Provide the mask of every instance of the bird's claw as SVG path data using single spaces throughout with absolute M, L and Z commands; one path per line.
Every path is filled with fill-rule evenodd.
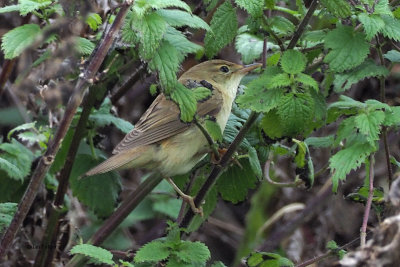
M 203 210 L 201 206 L 198 209 L 196 206 L 194 202 L 194 198 L 192 196 L 186 195 L 184 196 L 182 196 L 182 198 L 185 202 L 189 204 L 192 210 L 195 214 L 199 214 L 202 218 L 204 215 Z

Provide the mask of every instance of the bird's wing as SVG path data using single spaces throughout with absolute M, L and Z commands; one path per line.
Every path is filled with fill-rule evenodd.
M 140 119 L 133 130 L 127 134 L 121 142 L 117 145 L 113 151 L 113 154 L 117 154 L 132 148 L 152 144 L 180 133 L 184 131 L 192 125 L 189 123 L 185 123 L 180 120 L 180 111 L 177 105 L 172 100 L 168 100 L 164 95 L 160 94 Z M 198 103 L 197 108 L 197 112 L 198 116 L 202 117 L 206 115 L 214 116 L 220 109 L 222 105 L 222 96 L 218 90 L 213 90 L 213 96 L 206 100 Z

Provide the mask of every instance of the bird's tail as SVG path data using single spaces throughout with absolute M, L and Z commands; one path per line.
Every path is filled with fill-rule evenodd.
M 80 177 L 80 179 L 90 176 L 98 174 L 102 174 L 113 170 L 120 169 L 125 168 L 123 167 L 129 163 L 129 167 L 140 167 L 142 160 L 140 160 L 141 156 L 142 156 L 144 151 L 144 147 L 139 147 L 134 149 L 111 156 L 111 157 L 90 170 Z

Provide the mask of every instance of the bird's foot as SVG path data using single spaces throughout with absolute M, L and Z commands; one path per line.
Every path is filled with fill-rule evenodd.
M 211 162 L 215 165 L 219 164 L 220 160 L 227 151 L 227 149 L 225 148 L 218 148 L 219 158 L 219 160 L 217 160 L 214 153 L 211 154 Z

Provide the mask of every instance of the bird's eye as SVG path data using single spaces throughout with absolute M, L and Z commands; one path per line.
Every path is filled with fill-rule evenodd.
M 221 72 L 228 73 L 229 72 L 229 68 L 226 66 L 221 66 L 220 69 Z

